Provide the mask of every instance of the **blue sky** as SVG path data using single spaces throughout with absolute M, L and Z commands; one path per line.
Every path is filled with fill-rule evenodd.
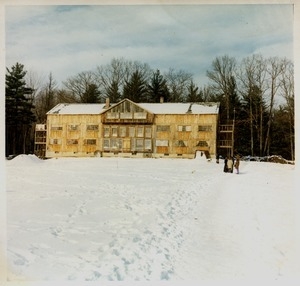
M 197 85 L 202 86 L 207 83 L 206 71 L 210 68 L 212 62 L 217 56 L 228 55 L 234 57 L 238 60 L 259 52 L 266 58 L 273 56 L 284 57 L 293 60 L 293 6 L 289 4 L 276 5 L 272 4 L 240 5 L 199 5 L 143 5 L 107 6 L 103 5 L 89 6 L 44 6 L 14 5 L 5 7 L 5 37 L 6 67 L 10 67 L 17 62 L 24 64 L 26 69 L 47 78 L 50 72 L 58 84 L 70 77 L 84 71 L 95 70 L 97 66 L 106 65 L 114 58 L 121 58 L 138 61 L 149 64 L 151 68 L 165 72 L 170 68 L 177 70 L 182 70 L 192 73 Z

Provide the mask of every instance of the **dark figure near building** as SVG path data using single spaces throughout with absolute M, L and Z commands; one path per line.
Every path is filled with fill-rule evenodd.
M 224 172 L 228 172 L 228 167 L 227 162 L 228 164 L 228 159 L 226 156 L 224 159 Z

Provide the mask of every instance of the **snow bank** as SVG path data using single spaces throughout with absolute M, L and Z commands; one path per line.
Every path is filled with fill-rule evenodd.
M 37 164 L 43 163 L 44 161 L 36 156 L 37 155 L 27 154 L 22 154 L 20 155 L 19 155 L 10 160 L 8 160 L 7 164 L 13 166 L 31 166 Z

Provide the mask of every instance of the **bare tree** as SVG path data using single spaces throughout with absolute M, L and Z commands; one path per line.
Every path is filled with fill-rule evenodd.
M 290 132 L 289 136 L 291 155 L 292 160 L 296 159 L 295 158 L 294 151 L 295 146 L 294 145 L 294 119 L 295 121 L 294 112 L 294 66 L 292 62 L 286 59 L 283 60 L 281 79 L 281 93 L 286 102 L 285 105 L 285 109 L 288 115 L 289 121 L 289 132 Z
M 250 139 L 251 156 L 255 155 L 254 154 L 254 121 L 256 122 L 256 126 L 258 137 L 259 143 L 260 155 L 262 155 L 263 147 L 263 118 L 264 110 L 263 99 L 263 95 L 267 89 L 266 84 L 266 62 L 261 55 L 253 55 L 242 60 L 239 71 L 238 75 L 239 83 L 239 91 L 244 99 L 244 101 L 248 101 L 249 111 Z M 253 108 L 258 109 L 258 113 L 254 112 Z
M 77 102 L 87 102 L 87 93 L 88 95 L 91 89 L 91 86 L 96 87 L 95 91 L 97 92 L 98 90 L 99 84 L 96 80 L 94 73 L 90 71 L 84 71 L 86 72 L 82 72 L 75 76 L 69 78 L 64 82 L 63 83 L 66 89 L 73 94 L 73 95 L 77 100 Z M 96 95 L 95 100 L 97 102 L 101 101 L 100 94 L 101 93 L 97 93 L 97 97 Z
M 37 117 L 37 121 L 41 123 L 47 122 L 46 121 L 46 114 L 50 109 L 54 107 L 57 102 L 56 97 L 57 88 L 57 84 L 53 77 L 52 73 L 50 72 L 48 77 L 48 81 L 44 84 L 36 96 L 35 101 L 35 107 L 36 105 L 35 112 Z
M 103 66 L 98 66 L 96 69 L 95 73 L 94 73 L 96 80 L 100 86 L 102 93 L 107 97 L 111 97 L 111 96 L 115 97 L 114 100 L 119 95 L 119 91 L 123 89 L 124 78 L 126 73 L 125 65 L 125 61 L 123 58 L 119 59 L 113 58 L 115 59 L 112 59 L 110 64 Z M 116 92 L 116 94 L 112 94 L 112 91 Z
M 235 76 L 236 62 L 235 58 L 226 55 L 221 57 L 217 57 L 212 63 L 212 69 L 207 72 L 207 77 L 213 82 L 212 87 L 214 88 L 215 92 L 220 94 L 224 96 L 225 101 L 226 113 L 227 121 L 230 117 L 230 110 L 233 109 L 233 106 L 230 106 L 230 100 L 232 89 L 232 81 Z
M 171 67 L 167 73 L 166 72 L 165 78 L 167 81 L 167 85 L 170 93 L 169 97 L 170 96 L 169 100 L 172 102 L 185 102 L 188 95 L 188 88 L 192 79 L 192 74 L 184 71 L 182 70 L 176 71 L 176 70 L 172 68 Z
M 133 74 L 137 72 L 144 78 L 146 82 L 149 81 L 152 75 L 152 71 L 148 64 L 137 61 L 129 61 L 122 58 L 113 58 L 110 63 L 104 66 L 98 66 L 94 74 L 97 81 L 100 84 L 102 93 L 112 101 L 114 102 L 123 98 L 120 91 L 124 90 L 124 85 L 129 82 Z
M 272 57 L 274 58 L 269 58 L 268 61 L 267 71 L 269 79 L 269 105 L 268 118 L 266 136 L 264 148 L 264 154 L 269 155 L 270 137 L 270 133 L 272 121 L 273 112 L 275 101 L 275 97 L 277 93 L 280 86 L 280 78 L 279 78 L 282 73 L 283 69 L 283 61 L 276 57 Z

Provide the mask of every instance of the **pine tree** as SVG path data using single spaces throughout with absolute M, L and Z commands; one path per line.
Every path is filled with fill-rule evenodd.
M 152 102 L 160 102 L 160 100 L 162 97 L 166 103 L 169 99 L 169 92 L 168 90 L 166 81 L 160 73 L 159 69 L 158 71 L 154 72 L 152 77 L 150 81 L 151 81 L 151 83 L 147 85 L 148 89 L 149 100 Z
M 33 105 L 32 100 L 28 95 L 32 94 L 33 90 L 30 88 L 26 87 L 26 83 L 24 79 L 26 72 L 23 64 L 17 63 L 10 70 L 7 68 L 6 80 L 5 95 L 6 133 L 6 157 L 10 154 L 14 154 L 27 153 L 32 151 L 33 144 L 30 140 L 30 132 L 32 129 L 32 125 L 35 121 L 35 117 L 33 111 L 34 106 Z
M 119 86 L 117 81 L 115 80 L 113 80 L 111 84 L 107 87 L 106 94 L 106 95 L 110 100 L 110 102 L 115 103 L 121 100 L 121 95 L 119 91 Z
M 147 101 L 146 92 L 147 92 L 146 85 L 145 81 L 142 75 L 139 71 L 135 71 L 132 75 L 129 81 L 125 81 L 125 84 L 123 90 L 123 97 L 131 100 L 135 102 L 145 102 Z

